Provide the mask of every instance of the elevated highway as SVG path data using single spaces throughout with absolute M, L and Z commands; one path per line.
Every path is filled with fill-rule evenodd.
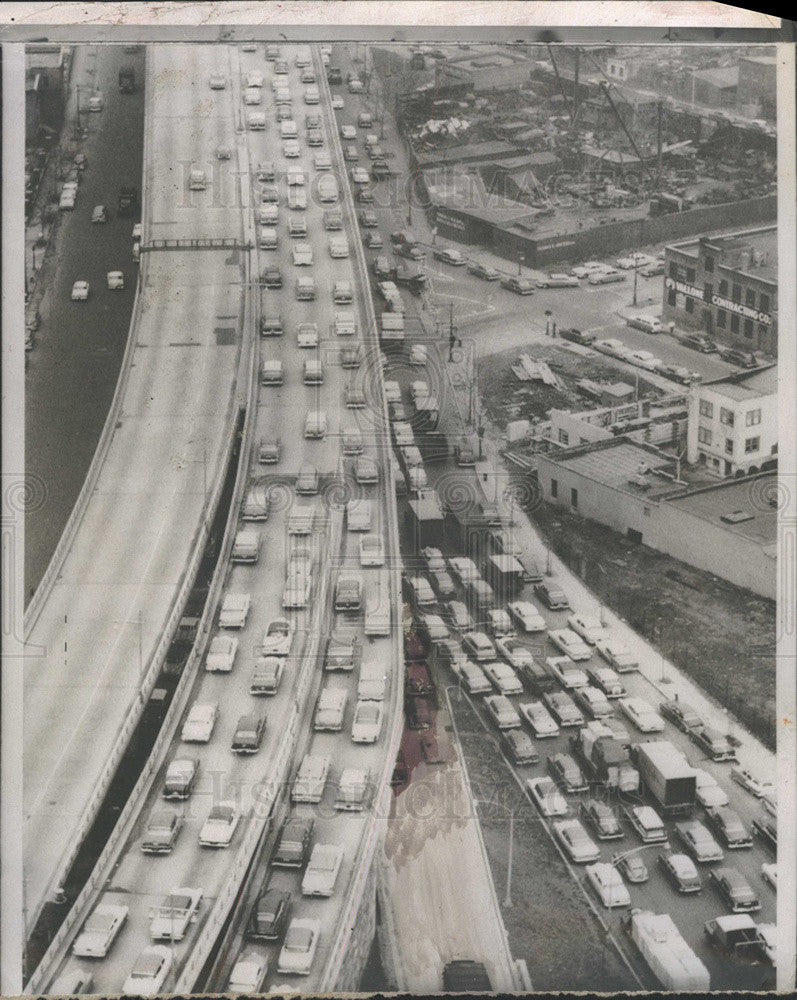
M 141 699 L 142 683 L 155 676 L 150 664 L 163 645 L 189 561 L 197 545 L 225 463 L 230 437 L 241 336 L 242 271 L 240 254 L 210 251 L 147 256 L 143 262 L 129 345 L 112 410 L 84 491 L 26 618 L 26 639 L 31 649 L 43 651 L 26 659 L 24 721 L 25 886 L 28 929 L 32 927 L 45 899 L 54 891 L 92 818 Z M 195 196 L 187 200 L 177 178 L 175 150 L 189 160 L 209 158 L 220 135 L 232 139 L 235 123 L 229 91 L 213 101 L 205 96 L 212 135 L 197 126 L 196 83 L 227 58 L 226 50 L 184 46 L 165 100 L 157 51 L 148 66 L 143 233 L 187 237 L 206 233 L 241 239 L 241 209 Z

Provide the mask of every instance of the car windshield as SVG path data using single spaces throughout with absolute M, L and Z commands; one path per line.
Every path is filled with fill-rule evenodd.
M 85 925 L 84 931 L 90 933 L 103 933 L 107 931 L 113 920 L 113 916 L 109 914 L 99 913 L 95 912 L 90 916 Z
M 171 829 L 173 822 L 173 818 L 171 814 L 167 813 L 157 813 L 152 816 L 149 821 L 148 828 L 149 832 L 158 832 L 167 831 Z
M 360 707 L 358 711 L 358 720 L 362 723 L 371 723 L 376 722 L 379 714 L 379 710 L 376 705 L 369 704 Z
M 131 973 L 131 978 L 149 979 L 155 977 L 160 970 L 163 960 L 160 955 L 152 954 L 148 954 L 139 957 L 135 967 Z

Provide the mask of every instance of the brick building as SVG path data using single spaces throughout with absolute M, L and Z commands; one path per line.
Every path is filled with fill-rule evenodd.
M 672 321 L 678 326 L 704 331 L 718 342 L 750 351 L 759 350 L 772 357 L 777 357 L 777 226 L 716 237 L 705 237 L 668 246 L 665 251 L 665 266 L 663 316 L 665 323 Z

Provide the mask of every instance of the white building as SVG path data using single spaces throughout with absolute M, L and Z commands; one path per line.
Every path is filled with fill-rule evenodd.
M 720 478 L 758 472 L 773 467 L 776 460 L 778 423 L 777 366 L 772 365 L 766 368 L 742 372 L 691 387 L 689 397 L 689 417 L 687 439 L 687 461 L 691 464 L 700 464 Z

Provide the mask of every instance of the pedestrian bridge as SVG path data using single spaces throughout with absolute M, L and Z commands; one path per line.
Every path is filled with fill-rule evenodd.
M 151 252 L 157 250 L 177 250 L 181 251 L 194 249 L 199 250 L 219 249 L 230 250 L 253 250 L 253 244 L 237 238 L 179 238 L 177 239 L 155 239 L 141 244 L 140 253 Z

